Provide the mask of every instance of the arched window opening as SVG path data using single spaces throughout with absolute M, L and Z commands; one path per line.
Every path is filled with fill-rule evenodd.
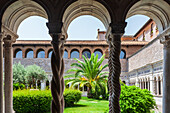
M 15 54 L 14 58 L 22 58 L 22 50 L 21 49 L 17 49 L 15 52 Z
M 48 58 L 51 58 L 53 50 L 50 50 L 48 53 Z
M 77 50 L 72 50 L 71 54 L 71 58 L 79 58 L 79 51 Z
M 126 58 L 126 54 L 124 50 L 121 50 L 120 57 L 120 59 L 125 59 Z
M 41 50 L 38 50 L 37 54 L 37 58 L 45 58 L 45 51 L 43 49 L 39 49 Z
M 66 49 L 64 52 L 64 54 L 63 58 L 67 58 L 66 59 L 68 58 L 68 53 Z
M 100 49 L 97 49 L 97 51 L 96 49 L 94 53 L 96 57 L 97 54 L 99 59 L 100 57 L 101 59 L 102 55 L 103 55 L 101 50 Z
M 50 40 L 51 38 L 48 32 L 48 29 L 46 28 L 46 24 L 48 21 L 48 20 L 42 17 L 38 16 L 31 16 L 22 21 L 18 28 L 17 33 L 19 36 L 20 37 L 16 40 Z
M 93 16 L 89 15 L 83 15 L 81 16 L 80 16 L 74 19 L 69 25 L 68 30 L 67 28 L 68 36 L 69 34 L 68 40 L 80 40 L 80 38 L 84 40 L 94 40 L 98 39 L 99 36 L 100 38 L 100 34 L 99 34 L 97 29 L 100 29 L 100 31 L 106 31 L 106 29 L 103 23 L 97 18 Z M 105 39 L 105 37 L 106 36 L 102 35 L 102 38 Z M 88 26 L 91 25 L 91 27 Z M 81 30 L 80 28 L 81 25 Z
M 83 50 L 82 56 L 83 54 L 86 58 L 90 58 L 91 57 L 91 53 L 90 50 L 86 49 L 87 50 Z
M 34 57 L 34 53 L 32 49 L 28 49 L 26 52 L 26 58 L 33 58 Z

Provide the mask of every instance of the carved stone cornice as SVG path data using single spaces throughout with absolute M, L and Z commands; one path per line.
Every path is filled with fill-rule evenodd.
M 161 43 L 164 44 L 165 49 L 166 48 L 170 48 L 170 34 L 169 36 L 165 36 L 161 38 Z
M 159 40 L 160 38 L 160 43 L 165 45 L 163 46 L 166 48 L 170 48 L 170 27 L 169 27 L 163 31 L 160 35 L 158 35 Z

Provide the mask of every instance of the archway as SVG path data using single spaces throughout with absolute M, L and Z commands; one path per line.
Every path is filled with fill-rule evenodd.
M 14 58 L 22 58 L 22 50 L 20 49 L 16 49 L 14 53 Z
M 13 83 L 12 82 L 13 78 L 12 73 L 12 67 L 13 61 L 10 56 L 12 56 L 12 45 L 16 40 L 18 37 L 17 32 L 18 28 L 22 21 L 31 16 L 40 16 L 44 18 L 48 19 L 48 15 L 43 7 L 37 3 L 33 1 L 21 0 L 17 0 L 19 1 L 8 1 L 8 4 L 5 5 L 6 9 L 5 8 L 3 9 L 4 11 L 2 15 L 0 16 L 2 17 L 1 24 L 1 32 L 3 37 L 1 38 L 4 38 L 5 51 L 4 68 L 6 70 L 8 70 L 8 73 L 7 71 L 3 72 L 5 73 L 5 86 L 4 84 L 5 92 L 5 109 L 4 111 L 2 105 L 3 101 L 2 99 L 0 102 L 1 107 L 0 112 L 6 111 L 4 112 L 12 113 L 13 111 L 13 101 L 12 87 Z M 25 52 L 28 54 L 27 58 L 28 56 L 29 58 L 29 53 L 31 58 L 33 58 L 33 50 Z M 0 93 L 2 95 L 0 95 L 3 99 L 3 88 L 0 89 L 2 89 Z M 1 82 L 0 87 L 3 86 L 3 82 Z M 3 49 L 2 46 L 1 49 Z M 2 76 L 1 74 L 0 76 Z M 2 79 L 1 81 L 3 81 Z M 10 6 L 7 6 L 8 5 Z
M 27 49 L 25 53 L 26 53 L 25 56 L 25 58 L 34 58 L 34 53 L 32 49 Z
M 77 49 L 73 49 L 71 52 L 71 57 L 69 58 L 79 58 L 80 57 L 79 52 Z
M 128 18 L 134 15 L 140 14 L 143 15 L 150 17 L 156 24 L 158 28 L 160 34 L 153 40 L 149 43 L 147 47 L 150 48 L 152 48 L 152 52 L 155 53 L 157 53 L 156 52 L 162 55 L 162 59 L 157 59 L 157 61 L 162 60 L 163 60 L 164 64 L 163 63 L 164 67 L 164 77 L 163 76 L 164 82 L 164 92 L 163 90 L 164 94 L 162 98 L 163 100 L 162 104 L 163 112 L 164 113 L 165 113 L 169 111 L 169 107 L 167 105 L 169 104 L 170 100 L 168 96 L 167 96 L 170 92 L 169 87 L 167 87 L 170 83 L 167 81 L 165 80 L 169 79 L 169 73 L 166 71 L 165 70 L 169 70 L 169 64 L 168 64 L 164 62 L 169 62 L 170 55 L 168 54 L 170 50 L 168 46 L 167 46 L 169 42 L 170 24 L 170 11 L 169 13 L 170 8 L 169 4 L 165 1 L 161 0 L 150 1 L 144 0 L 138 2 L 132 6 L 126 16 L 126 18 Z M 155 87 L 160 87 L 159 84 L 160 84 L 159 81 L 157 83 L 157 79 L 158 78 L 154 77 L 153 78 L 154 83 L 150 82 L 149 87 L 150 85 L 152 89 L 150 90 L 153 90 L 154 94 L 158 95 L 159 94 L 159 90 Z M 152 63 L 155 62 L 153 57 L 157 56 L 153 54 L 151 54 L 147 55 L 151 58 L 152 58 Z M 143 34 L 142 41 L 146 41 L 144 35 L 146 35 L 146 33 L 144 30 Z M 155 47 L 159 47 L 160 45 L 160 51 L 158 52 L 156 51 L 159 50 Z M 151 23 L 150 29 L 151 27 L 151 32 L 153 28 L 152 24 Z M 162 44 L 163 43 L 165 45 L 161 45 L 160 43 L 160 39 Z M 148 35 L 152 36 L 152 32 Z M 153 89 L 152 86 L 155 86 Z M 154 44 L 156 45 L 158 46 L 154 46 Z M 146 56 L 145 59 L 147 59 Z M 152 80 L 153 79 L 149 80 L 152 81 Z M 146 51 L 146 48 L 145 49 Z M 143 50 L 144 52 L 144 49 Z M 145 64 L 146 66 L 146 63 Z
M 45 51 L 43 49 L 39 49 L 36 54 L 37 57 L 35 58 L 45 58 Z

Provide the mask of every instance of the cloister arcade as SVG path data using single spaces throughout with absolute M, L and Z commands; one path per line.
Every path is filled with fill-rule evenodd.
M 27 42 L 25 41 L 19 41 L 22 43 L 18 44 L 16 42 L 13 46 L 13 54 L 14 58 L 51 58 L 52 52 L 53 51 L 51 46 L 42 44 L 43 45 L 38 44 L 32 45 L 30 41 L 30 46 L 28 43 L 27 46 L 23 47 L 22 44 L 23 43 Z M 98 45 L 96 46 L 92 45 L 88 46 L 84 46 L 84 48 L 83 49 L 79 47 L 76 49 L 74 49 L 78 47 L 75 47 L 74 43 L 70 44 L 72 45 L 65 45 L 64 55 L 63 57 L 67 59 L 74 58 L 82 58 L 82 55 L 86 56 L 87 53 L 88 58 L 90 57 L 93 52 L 96 56 L 98 54 L 99 59 L 103 54 L 103 53 L 105 54 L 108 49 L 108 47 L 107 45 L 103 48 L 104 45 Z M 125 48 L 127 47 L 122 45 L 122 47 L 120 55 L 120 59 L 125 59 L 126 57 L 126 49 L 127 51 L 130 49 Z M 81 42 L 82 41 L 78 42 L 81 43 Z M 96 40 L 95 44 L 97 42 Z M 51 41 L 46 41 L 49 42 Z M 48 46 L 50 47 L 45 47 Z
M 64 62 L 63 58 L 64 50 L 64 45 L 65 41 L 68 37 L 66 32 L 71 21 L 77 17 L 81 15 L 91 15 L 97 18 L 102 21 L 105 26 L 107 30 L 106 38 L 109 45 L 109 75 L 108 82 L 110 94 L 109 103 L 109 113 L 120 113 L 119 99 L 120 93 L 120 85 L 119 81 L 120 73 L 120 62 L 121 38 L 124 32 L 126 25 L 125 19 L 132 16 L 136 14 L 140 14 L 145 15 L 149 17 L 155 21 L 158 27 L 160 34 L 156 39 L 160 39 L 162 44 L 164 44 L 164 64 L 163 73 L 164 71 L 163 80 L 163 113 L 169 113 L 170 109 L 169 105 L 170 101 L 169 97 L 170 91 L 170 81 L 169 83 L 170 76 L 168 76 L 170 73 L 170 39 L 170 12 L 169 0 L 103 0 L 9 0 L 1 0 L 0 5 L 0 17 L 1 21 L 0 23 L 1 27 L 0 32 L 1 32 L 0 39 L 0 91 L 0 112 L 3 113 L 3 92 L 5 91 L 5 113 L 13 113 L 12 90 L 12 64 L 13 58 L 12 45 L 18 37 L 17 32 L 18 27 L 23 20 L 28 17 L 34 15 L 43 17 L 48 19 L 47 27 L 52 38 L 53 52 L 51 58 L 51 62 L 53 74 L 53 78 L 51 82 L 51 90 L 53 98 L 51 108 L 51 113 L 63 113 L 64 109 L 64 98 L 63 100 L 64 82 L 63 76 L 64 68 Z M 3 49 L 4 47 L 4 71 L 5 79 L 3 84 Z M 28 53 L 33 51 L 35 49 L 30 49 Z M 32 57 L 27 54 L 26 58 L 27 57 Z M 4 90 L 2 88 L 4 83 Z M 35 54 L 33 57 L 35 58 Z

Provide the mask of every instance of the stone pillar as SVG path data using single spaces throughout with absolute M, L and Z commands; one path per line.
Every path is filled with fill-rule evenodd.
M 170 111 L 170 106 L 169 108 L 170 102 L 170 95 L 169 97 L 170 91 L 170 83 L 169 79 L 170 81 L 170 75 L 169 77 L 170 73 L 170 35 L 164 37 L 162 37 L 161 41 L 164 45 L 164 50 L 163 48 L 164 53 L 163 64 L 163 103 L 162 108 L 163 106 L 163 112 L 161 113 L 169 113 Z
M 51 109 L 51 113 L 63 113 L 64 111 L 64 99 L 63 95 L 64 89 L 64 80 L 63 76 L 64 72 L 64 61 L 63 57 L 64 53 L 64 44 L 67 37 L 66 38 L 66 34 L 62 33 L 63 22 L 56 22 L 54 23 L 47 23 L 47 27 L 49 28 L 49 32 L 52 38 L 53 54 L 52 52 L 51 60 L 51 64 L 53 75 L 51 83 L 51 91 L 53 99 L 52 100 Z
M 120 59 L 121 43 L 121 38 L 124 32 L 124 29 L 126 25 L 126 23 L 122 23 L 120 24 L 110 24 L 110 32 L 108 29 L 109 34 L 108 32 L 106 36 L 109 44 L 109 58 L 108 62 L 109 66 L 109 75 L 108 79 L 109 93 L 110 94 L 109 99 L 109 113 L 120 113 L 120 108 L 119 101 L 121 89 L 120 86 L 120 78 L 121 68 Z
M 13 71 L 12 67 L 13 63 L 13 50 L 12 45 L 13 41 L 11 37 L 12 36 L 8 36 L 4 39 L 5 55 L 5 60 L 4 58 L 5 64 L 4 62 L 5 70 L 5 87 L 4 85 L 5 93 L 5 113 L 13 113 Z
M 4 103 L 3 105 L 4 96 L 3 95 L 4 91 L 3 88 L 4 90 L 3 85 L 3 39 L 4 37 L 2 33 L 0 35 L 0 113 L 3 113 Z

